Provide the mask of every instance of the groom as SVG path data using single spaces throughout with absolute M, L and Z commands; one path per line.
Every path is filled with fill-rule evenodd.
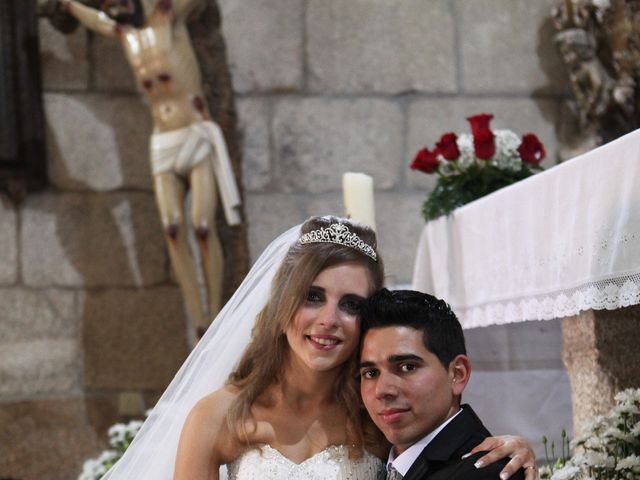
M 446 303 L 430 295 L 412 291 L 391 291 L 384 289 L 365 302 L 362 312 L 363 331 L 360 361 L 361 395 L 368 412 L 375 423 L 393 445 L 387 466 L 388 478 L 410 480 L 455 480 L 508 478 L 503 469 L 508 459 L 491 464 L 484 468 L 476 468 L 475 464 L 482 453 L 476 453 L 464 459 L 460 458 L 490 434 L 468 404 L 460 406 L 461 395 L 470 377 L 470 363 L 467 356 L 462 328 L 455 315 Z M 510 478 L 524 479 L 523 470 L 519 470 Z

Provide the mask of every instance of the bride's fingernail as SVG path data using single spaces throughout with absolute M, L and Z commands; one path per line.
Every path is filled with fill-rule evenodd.
M 478 468 L 482 468 L 485 464 L 485 462 L 481 460 L 478 460 L 478 461 L 474 463 L 475 468 L 480 469 Z
M 460 458 L 463 459 L 467 458 L 472 455 L 472 453 L 470 452 L 465 454 Z
M 502 472 L 501 474 L 500 472 L 499 478 L 500 476 L 501 480 L 507 480 L 509 478 L 509 474 L 506 472 Z

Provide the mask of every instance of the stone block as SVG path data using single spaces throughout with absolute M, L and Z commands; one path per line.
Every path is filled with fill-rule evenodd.
M 77 339 L 41 339 L 43 340 L 21 341 L 6 343 L 0 343 L 0 396 L 22 396 L 42 394 L 58 394 L 70 392 L 78 388 L 81 371 L 81 353 L 78 348 Z
M 454 21 L 448 0 L 406 0 L 402 2 L 391 2 L 383 0 L 326 0 L 309 2 L 306 13 L 307 49 L 309 68 L 309 84 L 314 91 L 376 92 L 393 93 L 409 91 L 444 92 L 456 92 L 457 88 L 454 31 Z
M 17 241 L 18 235 L 17 230 L 18 226 L 15 206 L 4 196 L 0 196 L 0 284 L 11 284 L 16 282 L 18 273 L 18 260 Z
M 73 291 L 56 289 L 46 290 L 38 290 L 19 288 L 11 288 L 7 289 L 0 289 L 0 303 L 3 307 L 0 313 L 0 343 L 27 342 L 31 340 L 58 339 L 75 339 L 78 333 L 78 316 L 76 295 Z
M 405 162 L 408 166 L 417 150 L 425 146 L 432 148 L 442 135 L 447 132 L 464 133 L 471 133 L 469 124 L 465 118 L 478 113 L 491 113 L 495 116 L 491 123 L 491 129 L 509 129 L 520 135 L 531 132 L 535 133 L 545 145 L 547 156 L 542 165 L 546 168 L 553 166 L 556 162 L 556 153 L 558 149 L 558 141 L 555 129 L 560 113 L 560 106 L 558 101 L 547 99 L 501 98 L 455 98 L 451 99 L 424 99 L 413 102 L 409 107 L 407 145 L 406 149 L 409 155 Z M 411 170 L 407 167 L 405 172 L 408 184 L 425 192 L 430 191 L 435 182 L 434 176 Z
M 373 99 L 287 99 L 276 105 L 272 127 L 274 146 L 274 157 L 278 163 L 274 168 L 281 187 L 284 191 L 302 191 L 316 193 L 342 190 L 342 174 L 347 171 L 359 171 L 372 176 L 376 189 L 390 189 L 398 184 L 402 159 L 402 133 L 403 117 L 399 105 L 388 101 Z
M 249 249 L 251 262 L 255 262 L 266 247 L 278 236 L 290 228 L 304 221 L 306 217 L 302 208 L 302 201 L 296 196 L 271 193 L 272 194 L 247 194 L 246 199 L 246 215 L 248 226 Z
M 155 284 L 165 281 L 167 256 L 161 226 L 152 195 L 143 193 L 104 195 L 82 194 L 45 194 L 31 196 L 22 206 L 21 245 L 21 264 L 25 284 L 32 286 L 71 286 L 84 287 L 107 286 L 141 286 Z
M 78 398 L 36 400 L 11 403 L 0 403 L 0 471 L 3 477 L 19 479 L 66 480 L 78 477 L 84 461 L 97 455 L 105 446 L 96 435 L 92 426 L 87 423 L 87 414 L 84 401 Z
M 82 337 L 84 356 L 84 385 L 90 389 L 150 389 L 163 390 L 170 381 L 187 355 L 186 323 L 181 294 L 178 287 L 158 287 L 144 290 L 125 289 L 88 292 L 82 306 Z
M 268 106 L 262 99 L 238 99 L 237 106 L 243 156 L 242 162 L 244 189 L 249 192 L 263 190 L 270 185 L 272 169 L 270 159 L 269 123 Z
M 112 91 L 137 93 L 138 91 L 135 79 L 131 68 L 126 58 L 120 43 L 117 38 L 110 38 L 101 36 L 97 34 L 93 36 L 92 47 L 92 51 L 94 71 L 93 75 L 95 88 L 101 91 Z
M 423 199 L 422 194 L 410 193 L 402 193 L 382 192 L 375 195 L 377 232 L 379 244 L 379 250 L 384 261 L 386 279 L 385 284 L 391 288 L 401 286 L 405 287 L 411 283 L 417 246 L 424 224 L 420 211 Z
M 140 99 L 135 95 L 47 94 L 45 98 L 45 116 L 47 127 L 47 145 L 49 177 L 52 184 L 62 189 L 106 191 L 123 188 L 152 189 L 148 145 L 151 128 L 149 112 Z
M 74 33 L 66 35 L 55 29 L 47 19 L 39 19 L 39 44 L 42 74 L 43 90 L 86 90 L 89 86 L 89 66 L 87 52 L 87 32 L 79 27 Z
M 220 0 L 219 4 L 222 17 L 222 28 L 227 47 L 229 63 L 233 80 L 233 87 L 236 92 L 263 91 L 296 91 L 302 89 L 303 75 L 303 14 L 304 2 L 300 0 Z
M 458 22 L 461 65 L 462 91 L 470 93 L 503 92 L 532 93 L 536 92 L 555 93 L 565 92 L 567 88 L 567 76 L 553 40 L 555 31 L 550 21 L 550 12 L 553 2 L 549 0 L 540 1 L 518 0 L 483 0 L 471 1 L 457 0 L 455 6 Z
M 343 192 L 341 190 L 322 194 L 312 195 L 307 198 L 302 200 L 301 203 L 304 206 L 305 218 L 312 216 L 322 216 L 327 215 L 344 216 L 345 212 L 343 196 Z M 374 204 L 375 202 L 375 193 L 374 191 Z
M 636 305 L 614 310 L 589 310 L 578 315 L 562 319 L 562 358 L 568 373 L 572 392 L 573 414 L 573 427 L 576 435 L 584 434 L 588 425 L 596 415 L 605 415 L 615 404 L 614 398 L 616 393 L 627 388 L 640 388 L 640 355 L 638 348 L 640 341 L 640 306 Z

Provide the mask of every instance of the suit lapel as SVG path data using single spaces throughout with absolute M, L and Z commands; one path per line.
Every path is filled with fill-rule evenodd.
M 434 473 L 450 460 L 457 460 L 490 434 L 473 411 L 469 405 L 464 405 L 462 411 L 425 447 L 404 477 L 404 480 L 421 480 Z

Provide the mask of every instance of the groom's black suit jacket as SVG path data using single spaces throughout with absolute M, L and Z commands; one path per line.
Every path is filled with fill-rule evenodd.
M 505 459 L 494 463 L 480 469 L 474 468 L 474 463 L 486 452 L 474 454 L 462 460 L 461 456 L 467 453 L 491 434 L 485 427 L 469 405 L 463 405 L 462 410 L 423 450 L 404 477 L 404 480 L 485 480 L 499 480 L 499 473 L 510 459 Z M 524 474 L 521 469 L 510 478 L 516 480 L 524 480 Z

